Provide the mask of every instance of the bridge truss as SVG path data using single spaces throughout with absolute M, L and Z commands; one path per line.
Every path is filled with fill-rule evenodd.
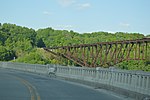
M 114 65 L 123 61 L 134 60 L 145 60 L 149 59 L 150 61 L 150 38 L 145 38 L 141 39 L 133 40 L 129 40 L 110 42 L 103 42 L 91 44 L 84 44 L 69 46 L 55 47 L 49 48 L 45 48 L 43 49 L 57 56 L 59 56 L 67 59 L 72 61 L 77 64 L 81 66 L 91 67 L 104 66 L 109 66 Z

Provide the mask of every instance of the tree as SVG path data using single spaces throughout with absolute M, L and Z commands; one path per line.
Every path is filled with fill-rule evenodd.
M 44 42 L 43 41 L 41 37 L 40 39 L 38 39 L 37 43 L 37 47 L 46 47 Z
M 0 46 L 0 61 L 7 61 L 11 60 L 15 57 L 15 53 L 11 50 L 7 50 L 4 46 Z

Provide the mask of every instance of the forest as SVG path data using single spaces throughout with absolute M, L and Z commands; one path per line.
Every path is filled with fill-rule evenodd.
M 59 60 L 53 55 L 47 52 L 42 49 L 44 47 L 68 46 L 72 45 L 81 44 L 87 44 L 92 43 L 113 41 L 126 40 L 141 39 L 146 37 L 150 37 L 150 35 L 144 36 L 143 34 L 139 33 L 131 33 L 121 32 L 111 33 L 100 31 L 101 32 L 83 33 L 81 34 L 73 31 L 63 30 L 54 30 L 54 29 L 50 27 L 42 29 L 35 30 L 31 28 L 24 27 L 13 24 L 7 23 L 0 24 L 0 61 L 4 61 L 19 62 L 35 64 L 56 64 L 67 65 L 69 61 L 63 62 Z M 148 59 L 144 61 L 125 61 L 116 65 L 119 68 L 130 70 L 137 70 L 150 71 L 150 59 Z

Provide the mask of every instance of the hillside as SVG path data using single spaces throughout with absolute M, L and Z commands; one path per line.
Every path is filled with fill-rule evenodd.
M 36 31 L 32 29 L 26 27 L 18 26 L 14 24 L 13 24 L 3 23 L 5 24 L 0 24 L 0 61 L 10 61 L 21 62 L 37 64 L 50 64 L 48 63 L 57 64 L 61 64 L 65 65 L 69 62 L 62 62 L 60 61 L 52 55 L 46 52 L 42 49 L 40 48 L 44 47 L 63 46 L 79 44 L 84 44 L 100 42 L 117 41 L 121 40 L 140 39 L 146 37 L 142 34 L 138 33 L 128 33 L 118 32 L 114 34 L 106 32 L 100 32 L 86 33 L 80 34 L 76 32 L 72 31 L 62 30 L 55 30 L 51 28 L 40 29 Z M 149 60 L 145 61 L 135 61 L 123 62 L 115 66 L 117 66 L 126 69 L 131 69 L 146 70 L 146 71 L 150 70 L 150 67 Z

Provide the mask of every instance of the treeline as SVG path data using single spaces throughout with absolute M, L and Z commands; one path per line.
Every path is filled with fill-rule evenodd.
M 85 44 L 101 42 L 115 41 L 124 40 L 136 39 L 140 39 L 146 37 L 142 34 L 138 33 L 129 33 L 117 32 L 114 34 L 106 32 L 100 32 L 86 33 L 80 34 L 76 32 L 72 31 L 62 30 L 55 30 L 51 28 L 40 29 L 36 31 L 33 29 L 25 27 L 18 26 L 14 24 L 3 23 L 5 24 L 0 24 L 0 61 L 12 61 L 29 63 L 48 64 L 50 63 L 55 64 L 64 64 L 64 65 L 68 63 L 68 61 L 64 62 L 62 62 L 52 55 L 46 52 L 42 49 L 40 48 L 45 47 L 64 46 L 79 44 Z M 118 66 L 125 69 L 135 69 L 146 70 L 150 70 L 150 66 L 148 62 L 142 61 L 132 61 L 130 62 L 124 62 L 117 65 Z

